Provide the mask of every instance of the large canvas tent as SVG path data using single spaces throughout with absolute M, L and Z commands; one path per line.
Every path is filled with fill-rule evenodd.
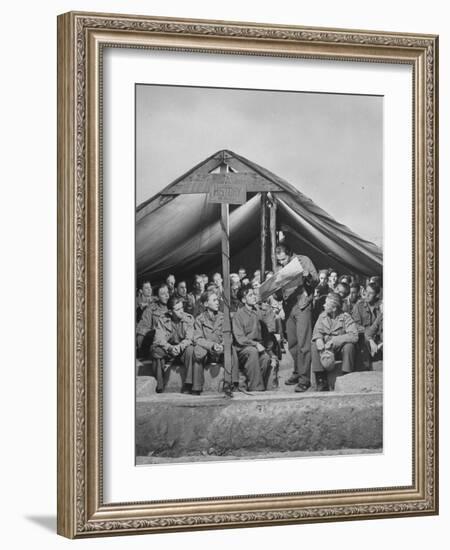
M 148 278 L 153 284 L 163 280 L 168 273 L 175 273 L 177 277 L 190 278 L 196 273 L 209 273 L 221 270 L 221 243 L 220 204 L 209 203 L 207 194 L 197 192 L 205 189 L 205 182 L 212 181 L 216 172 L 225 165 L 230 173 L 237 176 L 247 190 L 247 200 L 243 205 L 230 205 L 230 235 L 231 271 L 242 265 L 251 271 L 261 266 L 261 194 L 267 195 L 276 207 L 276 231 L 283 231 L 287 243 L 297 252 L 309 256 L 318 269 L 332 266 L 342 273 L 350 273 L 360 276 L 365 276 L 382 273 L 382 251 L 374 244 L 363 239 L 333 218 L 290 183 L 255 163 L 229 150 L 222 150 L 209 157 L 178 178 L 157 194 L 137 207 L 136 216 L 136 272 L 138 283 Z

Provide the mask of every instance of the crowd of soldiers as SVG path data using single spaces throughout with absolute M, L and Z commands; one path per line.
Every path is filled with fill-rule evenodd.
M 295 386 L 295 392 L 305 392 L 311 387 L 311 370 L 317 391 L 329 391 L 328 375 L 340 361 L 342 375 L 358 370 L 371 370 L 373 361 L 382 359 L 383 343 L 382 277 L 374 276 L 361 281 L 350 275 L 341 275 L 333 268 L 317 270 L 310 258 L 292 252 L 284 243 L 276 246 L 277 270 L 281 269 L 296 257 L 300 263 L 303 272 L 263 301 L 260 296 L 261 272 L 257 269 L 250 278 L 245 268 L 240 268 L 237 273 L 230 274 L 230 310 L 232 339 L 230 368 L 224 368 L 224 391 L 232 396 L 232 391 L 266 391 L 277 380 L 270 374 L 276 371 L 287 345 L 294 362 L 293 373 L 284 383 Z M 136 318 L 136 345 L 138 357 L 151 360 L 152 371 L 157 381 L 156 392 L 164 392 L 165 373 L 171 364 L 178 362 L 186 369 L 182 392 L 198 396 L 202 393 L 204 382 L 204 369 L 207 364 L 224 363 L 224 291 L 222 274 L 216 272 L 210 277 L 204 273 L 195 275 L 189 293 L 187 281 L 178 279 L 170 273 L 155 293 L 149 280 L 142 283 L 137 295 Z M 269 271 L 264 274 L 264 280 L 270 279 L 275 274 Z

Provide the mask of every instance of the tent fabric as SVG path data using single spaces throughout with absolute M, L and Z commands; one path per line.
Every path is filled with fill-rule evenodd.
M 136 274 L 139 282 L 146 279 L 156 283 L 164 279 L 172 271 L 177 277 L 190 278 L 196 273 L 210 273 L 217 270 L 221 271 L 221 246 L 220 205 L 208 203 L 207 194 L 166 195 L 175 184 L 178 188 L 183 186 L 183 180 L 214 172 L 223 163 L 227 164 L 230 171 L 257 174 L 276 186 L 278 190 L 272 194 L 277 203 L 277 228 L 285 233 L 288 242 L 295 251 L 310 256 L 318 269 L 332 266 L 340 270 L 363 276 L 382 273 L 382 252 L 375 244 L 363 239 L 333 218 L 311 200 L 289 183 L 266 169 L 247 159 L 228 150 L 222 150 L 209 157 L 181 176 L 156 195 L 136 208 Z M 230 235 L 231 269 L 236 271 L 240 264 L 249 269 L 259 268 L 260 246 L 260 212 L 261 198 L 259 193 L 247 193 L 247 203 L 237 206 L 230 206 Z
M 219 269 L 221 258 L 221 246 L 220 205 L 206 205 L 205 211 L 209 214 L 212 206 L 216 207 L 216 215 L 201 217 L 199 212 L 206 201 L 205 195 L 196 194 L 183 197 L 191 199 L 187 203 L 186 209 L 180 212 L 180 203 L 176 200 L 172 201 L 156 214 L 145 218 L 141 223 L 146 225 L 142 230 L 139 223 L 137 234 L 136 245 L 137 274 L 140 279 L 144 277 L 154 281 L 163 279 L 170 271 L 189 278 L 196 272 L 208 272 Z M 239 249 L 256 240 L 259 233 L 259 217 L 260 195 L 258 194 L 230 213 L 230 249 Z

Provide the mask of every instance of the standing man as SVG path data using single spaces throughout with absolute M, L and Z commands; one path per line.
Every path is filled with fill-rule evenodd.
M 200 314 L 195 321 L 194 328 L 194 350 L 192 366 L 187 372 L 185 384 L 188 387 L 185 389 L 194 395 L 200 395 L 203 389 L 204 379 L 204 365 L 210 362 L 214 362 L 223 361 L 224 353 L 223 327 L 224 319 L 224 315 L 219 309 L 219 298 L 215 292 L 209 291 L 202 295 L 201 299 L 205 310 Z M 237 353 L 233 345 L 232 347 L 231 364 L 231 371 L 224 370 L 224 382 L 226 390 L 231 392 L 233 387 L 237 387 L 239 382 L 239 373 Z
M 263 341 L 261 329 L 261 322 L 265 325 L 269 334 L 273 334 L 275 330 L 275 317 L 270 307 L 266 304 L 264 308 L 257 306 L 257 295 L 249 284 L 239 290 L 238 297 L 244 305 L 236 311 L 231 322 L 240 365 L 246 374 L 248 389 L 252 391 L 266 391 L 272 366 L 276 366 L 277 360 L 269 355 Z
M 283 296 L 286 321 L 286 329 L 289 349 L 294 361 L 294 368 L 292 376 L 284 383 L 290 385 L 296 385 L 295 392 L 306 392 L 310 386 L 311 366 L 312 313 L 314 289 L 318 282 L 318 273 L 310 258 L 306 256 L 295 254 L 283 243 L 276 246 L 276 255 L 278 266 L 283 267 L 289 263 L 292 259 L 297 258 L 303 268 L 303 272 L 296 279 L 283 289 Z
M 158 290 L 157 299 L 152 302 L 144 311 L 136 329 L 137 356 L 147 359 L 149 356 L 150 350 L 154 337 L 156 328 L 159 320 L 167 311 L 167 305 L 169 298 L 169 291 L 167 285 L 161 285 Z
M 168 310 L 159 320 L 157 326 L 151 351 L 157 383 L 156 393 L 161 393 L 164 389 L 164 376 L 166 361 L 171 362 L 178 358 L 185 367 L 188 372 L 192 367 L 194 318 L 183 311 L 183 302 L 181 298 L 171 297 L 168 302 Z

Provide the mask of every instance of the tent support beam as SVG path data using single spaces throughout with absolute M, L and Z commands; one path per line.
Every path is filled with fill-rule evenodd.
M 261 249 L 261 259 L 260 270 L 261 272 L 260 281 L 263 282 L 265 277 L 266 265 L 266 236 L 267 214 L 267 193 L 262 191 L 261 196 L 261 212 L 260 223 L 261 233 L 260 237 Z
M 224 367 L 225 373 L 229 373 L 230 383 L 232 367 L 231 363 L 232 357 L 231 351 L 232 341 L 230 310 L 230 254 L 229 231 L 229 203 L 221 203 L 221 219 L 222 237 L 221 242 L 222 262 L 223 282 L 224 294 L 223 292 L 224 304 L 224 312 L 223 336 L 224 348 Z M 227 165 L 223 162 L 220 166 L 220 173 L 227 173 Z M 226 375 L 224 380 L 227 380 Z
M 273 272 L 275 272 L 276 264 L 276 252 L 275 254 L 276 246 L 276 224 L 277 204 L 276 199 L 269 192 L 269 198 L 271 205 L 269 210 L 269 214 L 270 220 L 269 219 L 270 229 L 270 234 L 271 256 L 271 268 Z

